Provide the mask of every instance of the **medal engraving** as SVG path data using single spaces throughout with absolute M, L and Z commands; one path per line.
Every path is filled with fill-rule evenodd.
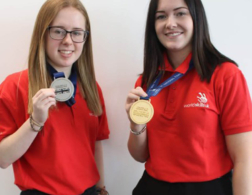
M 137 124 L 145 124 L 149 122 L 152 118 L 154 113 L 154 110 L 152 104 L 147 100 L 138 100 L 131 106 L 130 111 L 130 116 L 131 120 Z
M 63 102 L 68 101 L 73 95 L 74 91 L 74 87 L 72 83 L 69 79 L 63 78 L 56 78 L 52 83 L 50 87 L 55 89 L 55 93 L 56 95 L 55 99 L 58 101 Z

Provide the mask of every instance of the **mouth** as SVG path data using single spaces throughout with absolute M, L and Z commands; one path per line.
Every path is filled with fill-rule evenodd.
M 176 37 L 184 33 L 182 32 L 171 32 L 164 34 L 169 37 Z
M 69 54 L 73 53 L 73 51 L 67 50 L 59 50 L 60 53 L 65 54 Z

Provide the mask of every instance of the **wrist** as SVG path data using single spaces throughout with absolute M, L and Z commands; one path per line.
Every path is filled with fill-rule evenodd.
M 133 122 L 131 122 L 130 125 L 130 129 L 137 132 L 138 131 L 139 131 L 145 126 L 147 125 L 145 124 L 137 124 Z
M 32 111 L 31 115 L 34 122 L 36 122 L 36 124 L 40 125 L 38 126 L 43 126 L 45 122 L 43 119 L 45 117 L 41 117 L 41 114 L 37 114 L 33 112 Z
M 139 125 L 137 129 L 136 128 L 132 128 L 132 126 L 130 129 L 132 134 L 137 135 L 139 135 L 146 131 L 146 124 L 144 125 Z
M 96 186 L 96 190 L 98 195 L 109 195 L 108 191 L 105 189 L 105 186 L 101 187 Z
M 30 125 L 33 131 L 38 132 L 42 130 L 44 126 L 44 123 L 43 125 L 39 123 L 35 120 L 34 119 L 31 113 L 29 120 L 30 124 Z

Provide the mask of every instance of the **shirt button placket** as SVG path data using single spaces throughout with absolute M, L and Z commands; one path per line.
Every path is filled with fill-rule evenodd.
M 169 108 L 170 106 L 169 110 L 172 111 L 174 111 L 175 107 L 176 99 L 176 92 L 177 92 L 176 88 L 177 90 L 176 83 L 174 83 L 170 86 L 169 97 Z

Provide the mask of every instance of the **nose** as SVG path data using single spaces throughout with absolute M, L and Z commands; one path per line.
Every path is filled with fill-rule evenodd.
M 177 27 L 177 23 L 175 18 L 172 16 L 168 17 L 167 16 L 166 24 L 166 28 L 173 29 Z
M 66 35 L 62 41 L 63 44 L 72 44 L 73 42 L 71 36 L 71 35 L 68 31 Z

